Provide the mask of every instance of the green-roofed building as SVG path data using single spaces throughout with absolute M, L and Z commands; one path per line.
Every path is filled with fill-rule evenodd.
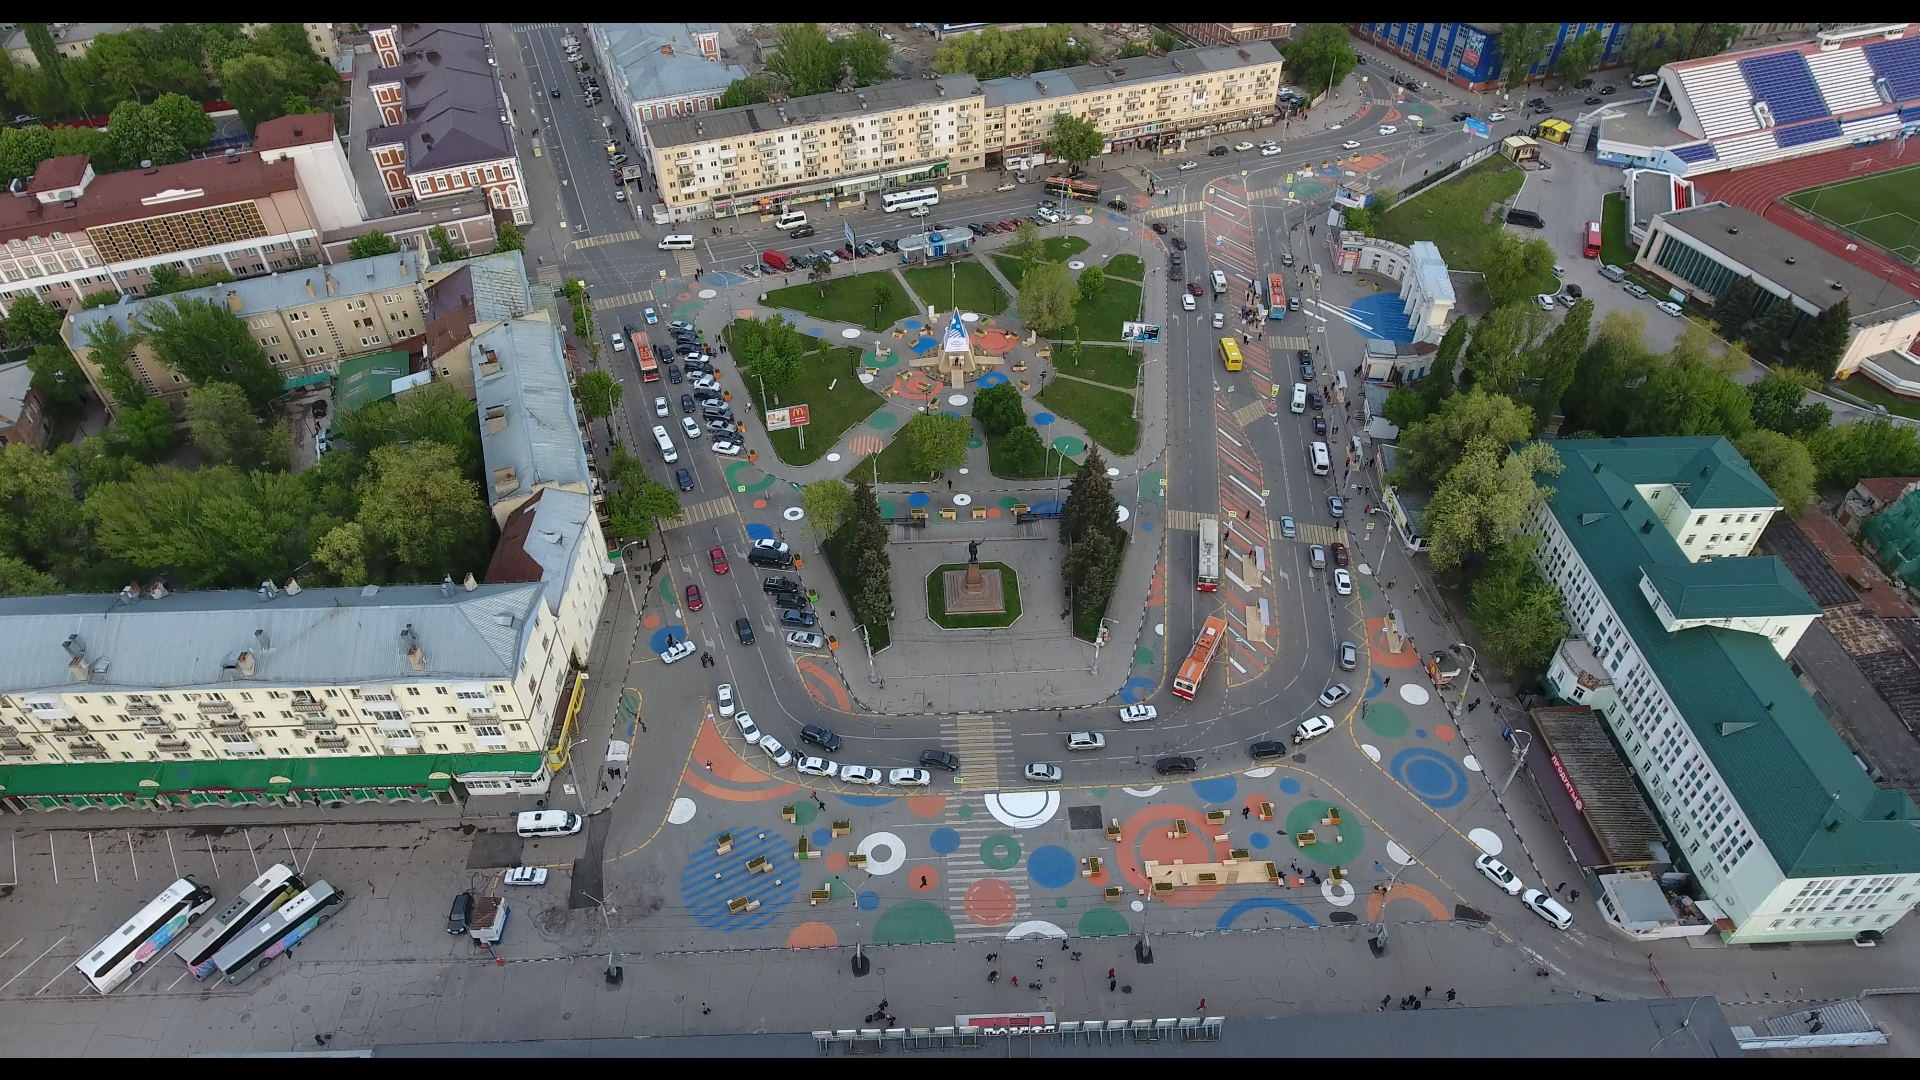
M 366 405 L 393 396 L 395 392 L 394 382 L 410 375 L 409 355 L 405 350 L 394 350 L 354 358 L 339 364 L 334 404 L 339 412 L 352 412 Z
M 1785 659 L 1820 610 L 1778 559 L 1751 554 L 1760 534 L 1781 505 L 1768 487 L 1725 439 L 1715 436 L 1557 441 L 1565 472 L 1542 481 L 1555 491 L 1528 528 L 1542 537 L 1536 560 L 1561 593 L 1574 634 L 1557 651 L 1546 680 L 1557 697 L 1594 708 L 1617 740 L 1668 835 L 1671 853 L 1734 924 L 1726 940 L 1743 943 L 1849 938 L 1865 931 L 1884 932 L 1902 917 L 1920 893 L 1920 811 L 1903 790 L 1876 788 L 1798 681 Z

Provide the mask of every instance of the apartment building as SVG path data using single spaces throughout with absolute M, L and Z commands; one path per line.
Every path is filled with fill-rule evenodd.
M 657 223 L 770 211 L 782 204 L 841 198 L 937 181 L 949 175 L 987 168 L 1026 168 L 1052 130 L 1053 116 L 1067 112 L 1092 122 L 1106 135 L 1108 148 L 1153 147 L 1219 132 L 1257 128 L 1274 118 L 1283 60 L 1270 42 L 1242 44 L 980 82 L 967 74 L 880 84 L 862 89 L 651 121 L 646 126 L 649 163 L 661 198 L 653 210 Z
M 492 56 L 493 48 L 484 23 L 385 23 L 368 27 L 381 66 L 366 74 L 366 83 L 380 116 L 380 125 L 365 134 L 367 151 L 373 155 L 392 207 L 400 211 L 424 202 L 481 191 L 495 210 L 510 213 L 517 224 L 532 223 L 508 106 Z
M 559 330 L 544 310 L 525 317 L 475 327 L 469 350 L 476 400 L 480 414 L 482 450 L 490 485 L 484 493 L 497 523 L 504 528 L 510 516 L 543 489 L 554 488 L 589 494 L 593 483 Z
M 507 319 L 527 317 L 538 310 L 521 252 L 507 251 L 428 269 L 428 323 L 421 343 L 424 357 L 435 381 L 450 380 L 472 399 L 477 393 L 470 345 L 475 334 Z
M 1228 45 L 1263 40 L 1269 41 L 1284 40 L 1292 36 L 1294 23 L 1255 22 L 1235 23 L 1211 22 L 1207 23 L 1174 23 L 1171 28 L 1192 40 L 1205 45 Z
M 714 111 L 731 81 L 748 77 L 746 68 L 722 61 L 718 27 L 704 23 L 592 23 L 588 28 L 594 55 L 634 146 L 646 147 L 646 125 L 654 120 Z
M 333 23 L 302 23 L 304 33 L 308 44 L 319 58 L 331 63 L 339 52 L 338 37 Z M 266 23 L 244 23 L 241 28 L 250 36 L 256 36 L 270 25 Z
M 1725 940 L 1740 944 L 1841 939 L 1889 930 L 1920 897 L 1920 811 L 1903 790 L 1877 788 L 1794 675 L 1785 658 L 1821 611 L 1777 558 L 1752 555 L 1760 534 L 1781 507 L 1773 493 L 1725 439 L 1715 436 L 1557 441 L 1565 471 L 1540 481 L 1554 490 L 1526 527 L 1542 540 L 1534 556 L 1542 573 L 1560 592 L 1573 633 L 1556 652 L 1546 680 L 1555 697 L 1592 707 L 1602 719 L 1667 835 L 1668 856 L 1734 923 Z
M 408 347 L 425 332 L 429 307 L 423 275 L 425 256 L 410 249 L 393 254 L 222 284 L 151 299 L 126 296 L 117 304 L 83 310 L 66 318 L 61 334 L 102 400 L 117 408 L 101 381 L 100 368 L 92 360 L 88 329 L 104 321 L 115 320 L 124 331 L 134 329 L 149 306 L 191 299 L 221 305 L 243 320 L 275 368 L 289 381 L 335 371 L 343 360 Z M 131 367 L 151 395 L 164 397 L 177 406 L 190 386 L 183 376 L 160 361 L 148 342 L 137 344 Z
M 341 141 L 337 138 L 331 113 L 310 113 L 285 116 L 263 122 L 254 130 L 253 149 L 266 162 L 293 161 L 300 187 L 314 211 L 316 221 L 324 234 L 363 225 L 368 217 Z
M 131 23 L 49 23 L 49 31 L 56 50 L 66 59 L 77 59 L 89 51 L 95 38 L 104 34 L 117 34 L 140 28 L 158 29 L 161 24 Z M 40 62 L 28 41 L 25 31 L 16 24 L 9 24 L 4 32 L 4 47 L 10 59 L 15 63 L 33 69 L 39 68 Z
M 259 154 L 229 152 L 226 156 L 97 176 L 85 154 L 43 160 L 30 180 L 16 180 L 0 203 L 0 312 L 17 296 L 32 292 L 46 302 L 70 311 L 87 294 L 100 291 L 136 292 L 148 285 L 153 267 L 167 264 L 185 276 L 219 268 L 242 277 L 308 265 L 322 258 L 320 219 L 301 189 L 294 161 L 265 162 Z

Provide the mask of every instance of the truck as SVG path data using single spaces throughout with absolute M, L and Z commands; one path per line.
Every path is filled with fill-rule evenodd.
M 644 333 L 635 333 L 631 338 L 635 356 L 643 382 L 647 383 L 658 382 L 661 377 L 659 361 L 655 356 L 649 340 Z
M 792 258 L 776 250 L 768 249 L 762 253 L 762 263 L 772 271 L 784 273 L 798 269 L 798 265 Z
M 1216 269 L 1211 272 L 1212 292 L 1216 298 L 1224 295 L 1227 291 L 1227 279 L 1223 271 Z
M 473 908 L 468 921 L 468 933 L 475 942 L 490 946 L 500 943 L 509 915 L 509 908 L 500 897 L 480 897 L 475 899 Z

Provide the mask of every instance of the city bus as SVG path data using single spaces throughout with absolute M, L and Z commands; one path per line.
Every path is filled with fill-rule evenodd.
M 1220 339 L 1219 345 L 1226 371 L 1242 371 L 1243 363 L 1238 343 L 1232 337 Z
M 1284 274 L 1270 274 L 1268 279 L 1269 293 L 1269 308 L 1268 317 L 1272 320 L 1283 320 L 1287 309 L 1287 301 L 1284 289 Z
M 1225 619 L 1217 615 L 1206 619 L 1189 655 L 1181 665 L 1173 683 L 1173 691 L 1176 695 L 1190 700 L 1194 699 L 1200 684 L 1212 659 L 1226 636 L 1227 626 Z
M 1199 521 L 1196 573 L 1198 591 L 1205 592 L 1217 591 L 1220 580 L 1220 550 L 1219 521 L 1213 518 L 1204 518 Z
M 229 984 L 238 984 L 300 943 L 312 930 L 332 917 L 345 903 L 346 895 L 322 879 L 235 937 L 215 955 L 214 963 Z
M 1596 259 L 1600 257 L 1602 249 L 1601 223 L 1596 220 L 1588 220 L 1584 228 L 1584 241 L 1583 254 L 1585 258 Z
M 928 187 L 908 190 L 887 192 L 882 197 L 883 210 L 888 213 L 904 209 L 910 210 L 925 206 L 937 205 L 939 201 L 939 192 L 937 188 Z
M 108 994 L 140 970 L 179 936 L 182 930 L 213 906 L 216 897 L 211 889 L 200 885 L 189 876 L 175 882 L 127 922 L 101 941 L 74 965 L 98 993 Z
M 637 365 L 644 383 L 658 382 L 661 378 L 661 372 L 659 362 L 653 351 L 649 338 L 643 334 L 633 334 L 632 338 Z
M 176 953 L 197 978 L 204 979 L 214 970 L 214 958 L 234 937 L 298 895 L 305 887 L 300 877 L 284 864 L 274 864 L 236 897 L 218 910 L 212 917 L 181 944 Z
M 1098 199 L 1101 191 L 1100 185 L 1087 181 L 1057 176 L 1047 178 L 1044 182 L 1044 188 L 1048 194 L 1059 197 L 1094 201 Z

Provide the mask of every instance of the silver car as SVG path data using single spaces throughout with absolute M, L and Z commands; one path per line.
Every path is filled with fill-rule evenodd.
M 912 768 L 897 768 L 890 771 L 888 775 L 888 783 L 895 786 L 927 786 L 931 781 L 930 773 L 926 769 Z

